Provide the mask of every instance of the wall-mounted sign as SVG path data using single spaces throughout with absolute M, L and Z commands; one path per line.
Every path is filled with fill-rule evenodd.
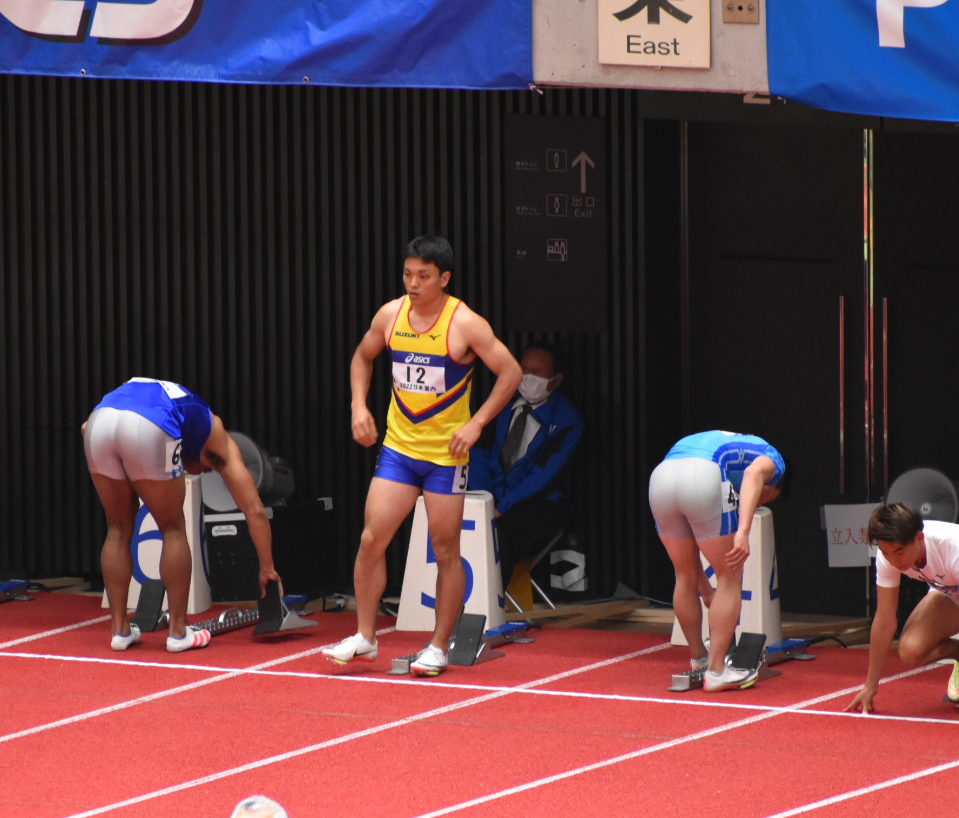
M 877 549 L 870 544 L 867 533 L 868 519 L 878 503 L 862 504 L 823 505 L 823 517 L 827 535 L 828 563 L 831 567 L 870 566 Z
M 606 191 L 607 163 L 604 119 L 590 117 L 510 115 L 507 119 L 507 213 L 506 228 L 507 320 L 512 329 L 527 331 L 602 332 L 608 327 L 606 249 L 609 208 Z
M 686 68 L 709 68 L 711 51 L 710 0 L 597 0 L 598 18 L 598 54 L 600 63 L 622 65 Z

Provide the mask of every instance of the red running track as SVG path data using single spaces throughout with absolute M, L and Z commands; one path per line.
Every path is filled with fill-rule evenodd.
M 5 813 L 20 818 L 87 816 L 226 818 L 242 797 L 262 792 L 284 805 L 292 818 L 326 816 L 597 816 L 820 816 L 954 816 L 959 783 L 959 711 L 942 699 L 949 670 L 941 665 L 907 671 L 891 656 L 874 717 L 840 712 L 865 677 L 865 650 L 815 645 L 815 661 L 781 663 L 782 674 L 745 691 L 669 693 L 670 676 L 686 667 L 685 649 L 670 647 L 660 636 L 610 631 L 547 629 L 532 632 L 534 643 L 506 645 L 506 656 L 470 667 L 454 667 L 434 680 L 388 675 L 392 659 L 422 648 L 426 634 L 391 632 L 392 621 L 384 618 L 379 661 L 360 670 L 334 671 L 318 651 L 351 631 L 351 614 L 316 614 L 317 627 L 254 640 L 251 628 L 218 635 L 206 650 L 169 655 L 161 633 L 145 634 L 143 643 L 122 654 L 109 650 L 109 626 L 97 598 L 55 594 L 0 606 L 0 765 Z

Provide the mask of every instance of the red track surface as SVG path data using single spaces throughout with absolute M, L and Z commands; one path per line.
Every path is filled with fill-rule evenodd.
M 814 645 L 815 661 L 781 663 L 782 674 L 745 691 L 669 693 L 670 676 L 686 668 L 685 650 L 664 645 L 662 637 L 625 632 L 549 629 L 532 632 L 535 643 L 505 645 L 506 656 L 426 680 L 386 674 L 392 658 L 411 654 L 425 643 L 424 633 L 386 633 L 374 665 L 337 672 L 319 656 L 319 648 L 349 634 L 355 620 L 348 614 L 318 614 L 316 627 L 255 641 L 251 628 L 220 634 L 206 650 L 169 655 L 161 633 L 145 634 L 143 643 L 122 654 L 108 650 L 109 627 L 96 597 L 49 595 L 0 605 L 0 763 L 4 814 L 24 818 L 98 815 L 227 818 L 241 797 L 263 793 L 284 804 L 292 818 L 324 816 L 604 816 L 769 816 L 813 813 L 820 816 L 954 816 L 959 783 L 959 711 L 942 700 L 948 670 L 938 665 L 909 673 L 891 656 L 874 718 L 840 712 L 864 678 L 867 651 Z

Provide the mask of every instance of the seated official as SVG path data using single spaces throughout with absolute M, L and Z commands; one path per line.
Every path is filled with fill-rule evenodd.
M 521 360 L 523 378 L 516 397 L 497 417 L 494 423 L 495 441 L 492 449 L 474 449 L 471 454 L 469 485 L 470 490 L 486 490 L 494 496 L 497 518 L 497 535 L 502 563 L 503 580 L 507 586 L 517 564 L 532 559 L 549 541 L 564 522 L 563 495 L 560 486 L 560 477 L 582 435 L 583 425 L 580 415 L 567 398 L 558 391 L 563 379 L 555 351 L 547 346 L 534 345 L 526 349 Z

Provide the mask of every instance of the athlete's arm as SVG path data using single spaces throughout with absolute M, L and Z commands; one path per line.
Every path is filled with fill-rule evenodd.
M 358 344 L 351 360 L 350 371 L 352 421 L 352 433 L 355 441 L 368 448 L 376 443 L 378 436 L 375 420 L 367 405 L 367 401 L 375 360 L 387 345 L 388 334 L 395 318 L 398 302 L 393 300 L 380 308 L 374 316 L 371 325 Z
M 483 429 L 513 397 L 522 379 L 522 369 L 507 347 L 497 338 L 486 320 L 468 308 L 464 303 L 454 316 L 455 331 L 458 336 L 497 377 L 490 394 L 473 415 L 470 421 L 455 432 L 450 442 L 449 451 L 455 457 L 466 455 L 479 438 Z
M 211 433 L 200 455 L 201 465 L 219 473 L 247 522 L 249 531 L 259 562 L 259 585 L 263 597 L 267 581 L 281 581 L 273 563 L 271 526 L 261 499 L 258 493 L 252 476 L 244 463 L 239 447 L 226 431 L 220 418 L 214 414 Z
M 744 472 L 739 494 L 739 527 L 734 536 L 733 546 L 726 555 L 726 560 L 729 567 L 735 570 L 744 564 L 749 555 L 749 536 L 754 514 L 764 496 L 764 489 L 767 482 L 773 478 L 776 472 L 776 466 L 773 460 L 764 455 L 760 455 L 749 464 Z
M 870 632 L 869 659 L 866 683 L 860 691 L 845 709 L 846 711 L 857 710 L 867 713 L 874 710 L 873 703 L 886 658 L 888 656 L 898 623 L 897 616 L 899 597 L 899 587 L 887 587 L 877 586 L 877 606 Z

